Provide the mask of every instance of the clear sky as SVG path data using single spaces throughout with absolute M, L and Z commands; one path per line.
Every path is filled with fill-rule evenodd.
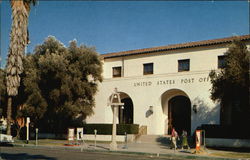
M 29 30 L 31 43 L 26 50 L 31 53 L 36 45 L 43 43 L 44 39 L 50 35 L 54 36 L 67 46 L 69 41 L 76 39 L 78 43 L 96 47 L 97 51 L 101 54 L 120 51 L 144 48 L 195 41 L 204 40 L 227 37 L 235 35 L 242 35 L 249 34 L 249 2 L 245 1 L 152 1 L 44 1 L 40 0 L 38 5 L 32 8 L 29 19 Z M 9 43 L 9 35 L 11 27 L 11 12 L 9 0 L 4 0 L 0 2 L 1 8 L 1 42 L 2 68 L 5 64 Z

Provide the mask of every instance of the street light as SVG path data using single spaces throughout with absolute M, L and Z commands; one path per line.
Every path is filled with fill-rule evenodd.
M 112 141 L 110 145 L 110 149 L 112 150 L 116 150 L 117 149 L 116 136 L 116 120 L 118 116 L 118 108 L 119 106 L 123 106 L 124 104 L 125 103 L 121 103 L 120 95 L 117 90 L 117 88 L 115 88 L 114 92 L 111 96 L 110 102 L 111 102 L 110 104 L 113 110 L 113 119 L 112 134 Z
M 28 145 L 29 141 L 29 128 L 30 118 L 28 116 L 26 119 L 26 142 Z

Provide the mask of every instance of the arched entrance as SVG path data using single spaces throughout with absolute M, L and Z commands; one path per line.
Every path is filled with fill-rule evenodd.
M 124 103 L 124 106 L 119 108 L 119 124 L 133 124 L 133 103 L 131 98 L 129 97 L 121 99 L 121 102 Z
M 121 101 L 123 104 L 124 102 L 124 106 L 120 106 L 118 110 L 118 123 L 121 124 L 133 124 L 134 120 L 133 107 L 133 102 L 129 95 L 123 92 L 119 92 Z M 111 98 L 112 97 L 109 97 L 109 102 Z
M 182 130 L 186 130 L 190 136 L 191 124 L 191 104 L 189 98 L 188 98 L 184 96 L 176 96 L 172 98 L 168 101 L 168 134 L 171 134 L 171 131 L 173 127 L 174 127 L 176 131 L 180 134 L 182 133 Z
M 177 130 L 178 134 L 182 134 L 182 130 L 186 130 L 190 136 L 191 128 L 191 104 L 190 100 L 188 96 L 184 91 L 177 89 L 172 89 L 163 93 L 161 97 L 162 105 L 163 112 L 165 116 L 165 134 L 171 134 L 172 129 L 173 127 Z

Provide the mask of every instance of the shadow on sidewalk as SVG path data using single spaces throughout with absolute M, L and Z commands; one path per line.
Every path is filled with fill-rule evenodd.
M 169 137 L 159 137 L 155 140 L 158 142 L 159 142 L 161 148 L 166 149 L 171 149 L 171 141 Z
M 32 155 L 25 153 L 15 153 L 17 154 L 10 153 L 12 154 L 8 153 L 2 153 L 1 156 L 1 158 L 11 160 L 33 160 L 37 159 L 52 160 L 58 160 L 55 158 L 49 157 L 42 155 Z
M 163 146 L 165 148 L 171 149 L 172 147 L 172 143 L 170 137 L 166 137 L 162 136 L 162 137 L 157 138 L 157 142 L 159 142 L 161 146 Z M 195 146 L 193 143 L 193 139 L 192 137 L 188 137 L 188 143 L 190 148 L 194 148 Z M 182 143 L 182 139 L 180 138 L 181 139 L 177 140 L 177 147 L 180 148 L 181 148 Z
M 98 148 L 101 149 L 108 150 L 110 149 L 99 145 L 96 145 L 97 150 Z M 92 149 L 96 147 L 95 146 L 91 144 L 89 145 L 88 146 L 92 148 Z

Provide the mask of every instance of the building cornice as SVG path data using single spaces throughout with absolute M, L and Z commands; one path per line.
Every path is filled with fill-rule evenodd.
M 120 82 L 127 80 L 148 80 L 160 78 L 164 78 L 168 77 L 166 78 L 177 77 L 189 76 L 202 75 L 206 75 L 208 76 L 211 70 L 204 70 L 200 71 L 195 71 L 179 72 L 168 73 L 160 74 L 145 75 L 147 76 L 143 75 L 135 76 L 124 77 L 110 78 L 104 78 L 103 82 L 107 82 L 122 81 Z M 218 69 L 214 71 L 218 72 L 220 70 Z
M 244 35 L 240 36 L 235 36 L 224 38 L 217 39 L 207 40 L 192 42 L 177 44 L 170 45 L 157 47 L 148 48 L 132 50 L 118 52 L 114 52 L 100 55 L 102 59 L 104 59 L 120 57 L 135 55 L 144 54 L 148 54 L 158 52 L 173 50 L 189 48 L 200 47 L 205 46 L 209 46 L 223 44 L 231 43 L 234 40 L 238 39 L 242 41 L 250 41 L 250 35 Z

